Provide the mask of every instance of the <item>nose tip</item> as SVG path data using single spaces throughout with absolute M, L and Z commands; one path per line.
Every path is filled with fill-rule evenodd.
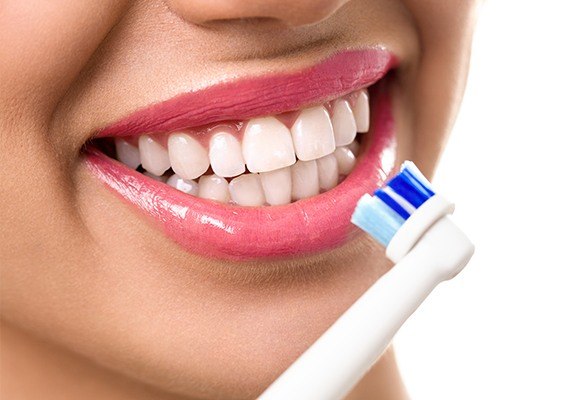
M 233 20 L 273 20 L 279 24 L 292 27 L 312 25 L 328 18 L 350 0 L 168 0 L 169 7 L 186 20 L 192 23 L 200 25 Z

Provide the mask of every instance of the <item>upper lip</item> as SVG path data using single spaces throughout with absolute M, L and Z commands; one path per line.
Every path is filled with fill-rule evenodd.
M 147 133 L 167 132 L 200 126 L 219 121 L 248 119 L 257 116 L 277 114 L 300 109 L 306 106 L 331 100 L 373 83 L 383 77 L 396 63 L 396 58 L 392 53 L 381 47 L 374 47 L 370 49 L 352 50 L 337 53 L 324 61 L 299 71 L 277 75 L 263 76 L 223 82 L 219 84 L 191 92 L 181 94 L 171 99 L 145 107 L 96 133 L 95 137 L 122 136 L 135 136 Z

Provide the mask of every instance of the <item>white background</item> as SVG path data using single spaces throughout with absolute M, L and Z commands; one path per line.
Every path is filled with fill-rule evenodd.
M 480 11 L 467 90 L 458 120 L 434 181 L 434 186 L 457 204 L 454 217 L 476 243 L 476 255 L 459 277 L 440 286 L 404 326 L 396 338 L 395 344 L 404 380 L 413 399 L 458 399 L 575 399 L 575 68 L 575 3 L 569 0 L 492 0 L 486 2 Z

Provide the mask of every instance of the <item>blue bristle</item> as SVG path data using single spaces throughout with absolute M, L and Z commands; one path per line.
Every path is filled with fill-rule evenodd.
M 381 196 L 382 190 L 378 189 L 374 194 L 391 207 L 395 208 L 397 204 L 409 215 L 413 210 L 418 208 L 426 201 L 435 194 L 426 178 L 421 173 L 412 162 L 407 162 L 402 165 L 401 172 L 388 182 L 387 186 L 407 204 L 403 205 L 398 201 L 392 198 L 393 204 L 389 203 L 390 196 Z
M 387 246 L 397 231 L 403 224 L 405 220 L 391 208 L 377 198 L 366 194 L 359 201 L 351 219 L 352 223 L 359 227 L 385 246 Z
M 426 191 L 423 191 L 421 187 L 405 169 L 388 183 L 388 185 L 396 193 L 416 208 L 422 205 L 429 197 Z
M 412 161 L 405 161 L 401 167 L 401 171 L 404 172 L 413 178 L 413 180 L 421 186 L 421 190 L 429 194 L 429 198 L 436 194 L 432 188 L 431 184 L 419 170 Z
M 383 202 L 391 208 L 398 214 L 405 219 L 409 218 L 410 214 L 398 203 L 388 194 L 381 189 L 377 189 L 374 193 L 374 195 L 381 199 Z
M 388 182 L 388 187 L 384 189 L 377 189 L 372 196 L 366 194 L 359 201 L 352 217 L 351 222 L 359 227 L 383 244 L 387 246 L 395 234 L 411 215 L 413 211 L 419 207 L 435 194 L 429 182 L 411 161 L 406 161 L 402 166 L 398 175 Z

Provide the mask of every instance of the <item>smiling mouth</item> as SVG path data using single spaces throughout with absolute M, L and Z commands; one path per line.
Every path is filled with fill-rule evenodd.
M 243 121 L 216 123 L 197 129 L 166 134 L 145 134 L 131 137 L 103 139 L 104 143 L 96 141 L 94 145 L 113 158 L 155 180 L 169 185 L 182 192 L 205 199 L 241 206 L 283 205 L 320 194 L 337 186 L 354 168 L 359 151 L 362 137 L 369 129 L 369 96 L 367 90 L 363 89 L 317 106 L 273 116 L 258 117 Z
M 380 47 L 339 53 L 312 67 L 295 73 L 220 84 L 148 107 L 101 131 L 86 147 L 86 165 L 97 177 L 122 198 L 152 217 L 168 236 L 192 252 L 212 257 L 239 260 L 303 255 L 338 247 L 355 235 L 348 221 L 358 197 L 382 184 L 395 164 L 395 139 L 389 99 L 384 90 L 385 75 L 396 60 L 386 49 Z

